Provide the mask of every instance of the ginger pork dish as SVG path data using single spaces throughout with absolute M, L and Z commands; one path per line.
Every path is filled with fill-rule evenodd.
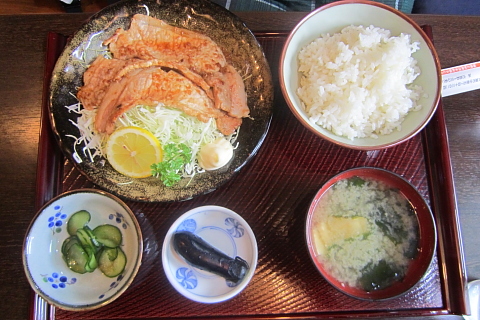
M 273 96 L 270 71 L 260 46 L 251 32 L 234 16 L 227 11 L 216 11 L 211 3 L 201 2 L 190 12 L 198 15 L 196 19 L 184 12 L 171 12 L 173 4 L 187 2 L 174 0 L 161 4 L 169 10 L 160 10 L 160 5 L 150 1 L 143 1 L 149 8 L 147 12 L 127 1 L 121 5 L 105 8 L 112 16 L 109 22 L 100 12 L 75 35 L 79 40 L 67 45 L 54 70 L 51 87 L 51 113 L 54 130 L 64 151 L 78 169 L 95 183 L 106 186 L 109 191 L 132 198 L 151 201 L 149 194 L 167 193 L 166 196 L 152 196 L 160 201 L 181 200 L 213 190 L 228 179 L 253 156 L 264 138 L 270 122 Z M 132 195 L 135 183 L 138 195 Z M 123 13 L 130 10 L 129 15 Z

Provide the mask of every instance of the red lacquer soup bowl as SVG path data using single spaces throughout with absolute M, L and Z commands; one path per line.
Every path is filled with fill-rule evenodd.
M 426 201 L 408 181 L 398 175 L 383 169 L 365 167 L 345 171 L 331 178 L 316 194 L 310 206 L 306 222 L 306 239 L 309 252 L 314 264 L 324 278 L 339 291 L 356 298 L 370 300 L 381 300 L 397 297 L 411 290 L 422 278 L 429 268 L 436 249 L 437 237 L 436 228 L 432 213 Z

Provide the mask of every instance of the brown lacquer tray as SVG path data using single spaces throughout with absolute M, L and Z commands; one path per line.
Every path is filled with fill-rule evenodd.
M 300 124 L 289 110 L 279 90 L 277 70 L 279 56 L 287 35 L 282 33 L 255 33 L 271 66 L 275 87 L 274 115 L 266 139 L 255 157 L 230 180 L 215 191 L 184 202 L 158 203 L 146 203 L 126 201 L 138 218 L 144 237 L 144 258 L 139 273 L 130 288 L 114 302 L 97 310 L 78 313 L 38 305 L 38 297 L 32 300 L 32 318 L 40 311 L 55 319 L 160 319 L 184 318 L 207 319 L 231 318 L 266 319 L 283 318 L 378 317 L 442 315 L 461 314 L 466 313 L 464 290 L 466 277 L 459 230 L 459 225 L 444 115 L 441 104 L 427 127 L 418 135 L 409 141 L 390 149 L 371 152 L 350 150 L 336 146 L 314 135 Z M 357 300 L 339 292 L 322 278 L 309 258 L 304 235 L 305 218 L 309 204 L 318 189 L 332 176 L 344 170 L 361 166 L 379 167 L 395 172 L 411 182 L 429 202 L 436 220 L 438 232 L 437 252 L 429 270 L 420 283 L 404 296 L 381 302 Z M 201 304 L 188 300 L 176 292 L 165 277 L 161 261 L 161 248 L 166 232 L 174 221 L 187 210 L 203 205 L 217 205 L 226 207 L 239 213 L 251 226 L 258 242 L 258 265 L 252 281 L 239 295 L 228 301 L 216 304 Z M 38 163 L 37 207 L 59 192 L 93 186 L 59 151 L 49 126 L 47 102 L 48 92 L 45 90 Z M 66 41 L 64 36 L 52 33 L 48 38 L 45 82 L 48 83 L 53 66 Z M 425 27 L 426 32 L 431 34 L 431 29 Z

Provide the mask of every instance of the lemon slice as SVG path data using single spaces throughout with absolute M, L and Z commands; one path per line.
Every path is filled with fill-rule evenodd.
M 143 178 L 151 176 L 151 165 L 162 161 L 162 148 L 157 138 L 150 132 L 142 128 L 129 126 L 120 128 L 113 132 L 107 140 L 106 149 L 106 155 L 109 162 L 116 171 L 129 177 L 136 178 Z

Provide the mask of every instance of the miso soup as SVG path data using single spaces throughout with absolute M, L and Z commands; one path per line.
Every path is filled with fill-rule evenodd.
M 402 279 L 406 274 L 409 264 L 418 255 L 419 227 L 416 214 L 408 199 L 398 190 L 390 187 L 381 181 L 352 177 L 353 178 L 338 181 L 327 190 L 316 206 L 312 222 L 312 232 L 315 251 L 327 272 L 339 281 L 351 287 L 355 287 L 370 291 L 383 289 Z

